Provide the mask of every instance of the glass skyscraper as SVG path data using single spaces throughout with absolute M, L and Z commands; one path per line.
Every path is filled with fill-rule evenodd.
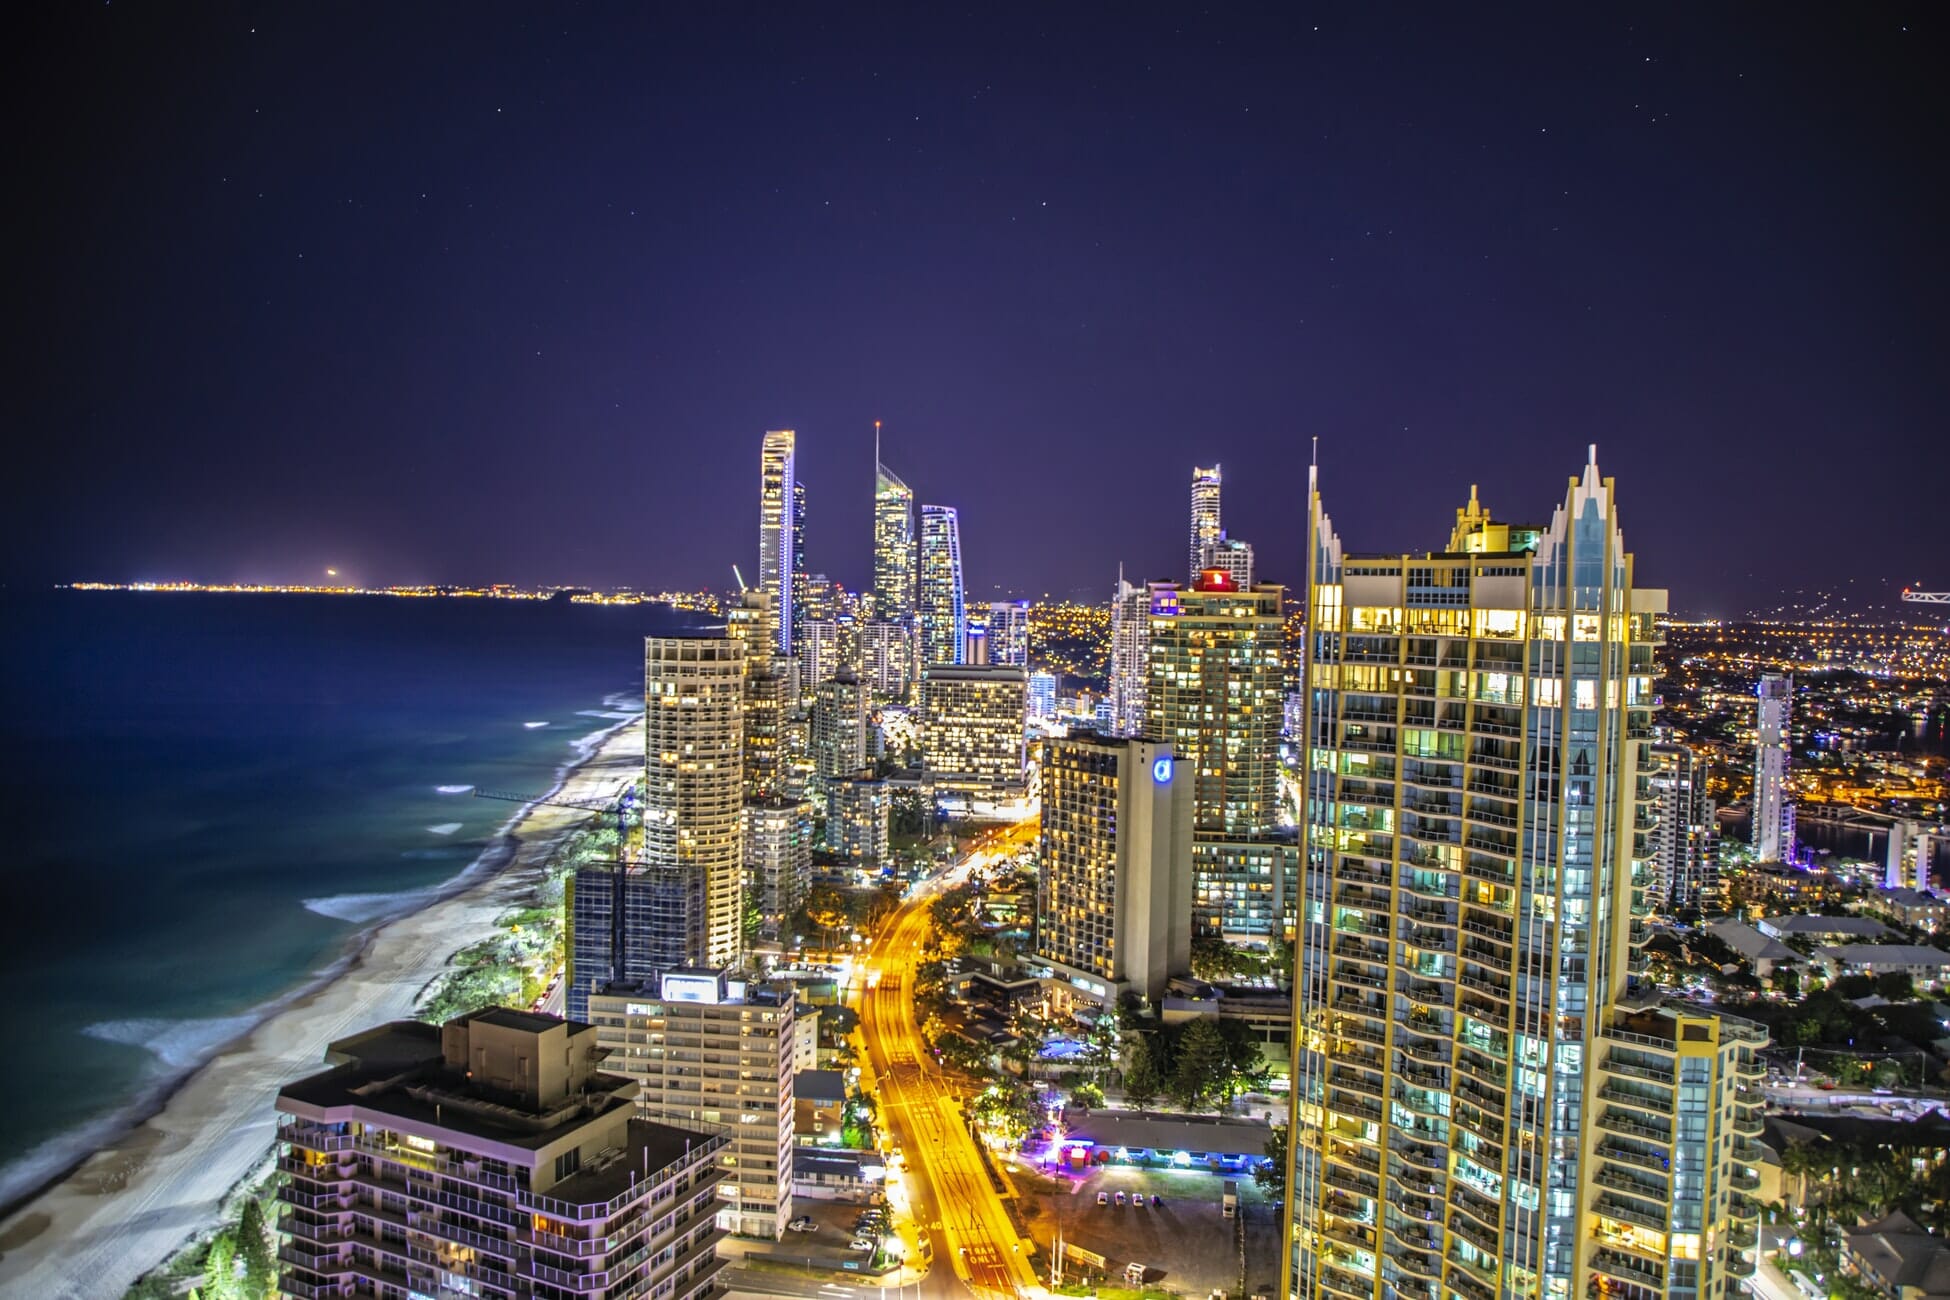
M 1641 976 L 1651 811 L 1646 807 L 1657 628 L 1666 593 L 1635 586 L 1609 480 L 1599 478 L 1594 453 L 1545 528 L 1495 522 L 1471 494 L 1443 551 L 1346 555 L 1315 490 L 1310 491 L 1309 652 L 1289 1211 L 1290 1294 L 1371 1299 L 1715 1300 L 1755 1270 L 1762 1030 L 1744 1021 L 1664 999 Z
M 761 526 L 758 587 L 770 596 L 772 615 L 776 620 L 776 653 L 789 658 L 791 654 L 794 622 L 794 573 L 803 562 L 802 555 L 795 555 L 795 544 L 800 532 L 795 505 L 795 456 L 796 436 L 793 430 L 766 431 L 761 450 Z
M 923 504 L 921 508 L 919 595 L 920 639 L 923 666 L 965 663 L 965 596 L 957 511 L 952 507 Z

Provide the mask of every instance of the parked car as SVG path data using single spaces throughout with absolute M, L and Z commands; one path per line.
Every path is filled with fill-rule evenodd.
M 870 1238 L 857 1238 L 849 1243 L 849 1250 L 861 1252 L 870 1252 L 876 1249 L 876 1242 Z
M 1115 1203 L 1119 1206 L 1125 1205 L 1126 1200 L 1126 1195 L 1124 1191 L 1118 1190 L 1115 1194 Z
M 807 1233 L 817 1232 L 819 1225 L 809 1216 L 801 1216 L 790 1221 L 788 1225 L 789 1230 L 794 1232 Z
M 1150 1198 L 1150 1202 L 1153 1207 L 1159 1207 L 1161 1204 L 1161 1199 L 1159 1195 L 1153 1194 Z
M 1096 1203 L 1101 1206 L 1109 1205 L 1110 1201 L 1109 1194 L 1103 1191 L 1099 1191 L 1096 1196 Z

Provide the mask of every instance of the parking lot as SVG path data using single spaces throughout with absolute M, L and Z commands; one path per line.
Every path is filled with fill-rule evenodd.
M 853 1224 L 868 1206 L 858 1203 L 794 1198 L 792 1218 L 811 1217 L 819 1226 L 814 1232 L 787 1231 L 776 1245 L 770 1242 L 741 1243 L 744 1249 L 733 1252 L 754 1258 L 817 1268 L 830 1268 L 853 1272 L 868 1271 L 870 1256 L 865 1252 L 848 1250 L 848 1244 L 854 1237 Z
M 1022 1212 L 1047 1268 L 1049 1250 L 1059 1228 L 1067 1244 L 1104 1255 L 1112 1284 L 1121 1286 L 1124 1267 L 1133 1261 L 1146 1266 L 1145 1284 L 1201 1298 L 1215 1289 L 1238 1295 L 1241 1283 L 1241 1227 L 1244 1231 L 1246 1293 L 1278 1294 L 1280 1232 L 1276 1209 L 1248 1175 L 1237 1178 L 1241 1203 L 1239 1220 L 1223 1218 L 1220 1199 L 1225 1178 L 1204 1170 L 1152 1169 L 1113 1165 L 1094 1168 L 1082 1177 L 1033 1175 L 1025 1167 L 1010 1175 L 1022 1197 Z M 1108 1193 L 1114 1203 L 1100 1206 L 1095 1202 L 1098 1192 Z M 1078 1280 L 1074 1257 L 1065 1280 Z M 1141 1209 L 1129 1201 L 1135 1194 L 1146 1198 Z M 1114 1204 L 1117 1191 L 1126 1193 L 1125 1205 Z M 1161 1198 L 1159 1207 L 1148 1204 L 1153 1194 Z

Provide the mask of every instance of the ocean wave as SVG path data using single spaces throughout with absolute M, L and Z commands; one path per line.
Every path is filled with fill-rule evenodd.
M 437 793 L 444 795 L 456 795 L 468 793 L 476 787 L 470 784 L 447 784 L 434 787 Z
M 577 711 L 577 716 L 588 717 L 613 721 L 632 721 L 641 717 L 641 711 L 632 712 L 628 711 L 612 710 L 585 709 Z
M 450 822 L 431 826 L 426 829 L 431 833 L 443 836 L 449 836 L 461 829 L 463 822 Z
M 524 728 L 531 730 L 545 728 L 551 724 L 547 721 L 529 721 L 523 723 Z
M 349 894 L 303 900 L 304 909 L 328 918 L 358 925 L 413 912 L 435 901 L 449 886 L 443 885 L 397 892 Z
M 254 1026 L 261 1017 L 252 1014 L 208 1019 L 135 1019 L 101 1022 L 87 1026 L 81 1031 L 87 1036 L 101 1040 L 145 1049 L 155 1057 L 159 1067 L 170 1072 L 185 1070 L 200 1064 L 222 1046 Z
M 450 861 L 458 858 L 467 852 L 465 847 L 451 845 L 444 847 L 415 849 L 403 851 L 400 855 L 402 859 L 416 861 Z

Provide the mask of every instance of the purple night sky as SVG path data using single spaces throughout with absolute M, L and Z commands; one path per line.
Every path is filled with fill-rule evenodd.
M 10 492 L 0 576 L 11 582 L 159 579 L 433 581 L 722 586 L 756 560 L 758 443 L 765 427 L 798 428 L 810 567 L 857 586 L 868 576 L 872 419 L 886 420 L 886 460 L 928 501 L 959 506 L 970 591 L 1106 595 L 1121 559 L 1136 578 L 1179 574 L 1190 466 L 1223 461 L 1229 528 L 1255 544 L 1267 579 L 1297 580 L 1309 438 L 1319 436 L 1327 501 L 1350 549 L 1439 546 L 1472 480 L 1500 513 L 1545 517 L 1596 441 L 1645 584 L 1671 586 L 1675 609 L 1728 613 L 1854 578 L 1865 601 L 1909 580 L 1950 588 L 1942 504 L 1950 478 L 1942 70 L 1950 17 L 1939 5 L 1400 7 L 920 6 L 178 5 L 115 2 L 17 14 L 5 89 L 15 133 Z

